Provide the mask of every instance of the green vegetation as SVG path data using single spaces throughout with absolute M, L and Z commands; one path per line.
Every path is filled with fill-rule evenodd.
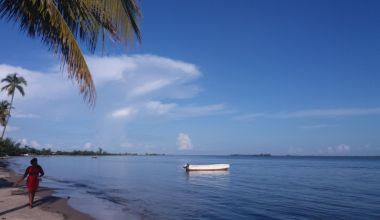
M 14 141 L 8 138 L 0 140 L 0 156 L 12 156 L 35 155 L 59 155 L 82 156 L 108 156 L 112 155 L 116 156 L 117 155 L 140 156 L 163 156 L 164 154 L 147 153 L 143 154 L 131 153 L 109 153 L 100 148 L 96 151 L 90 151 L 86 150 L 82 151 L 80 150 L 66 151 L 53 151 L 50 149 L 41 148 L 43 149 L 37 149 L 27 146 L 22 147 L 21 144 Z
M 7 138 L 3 140 L 0 140 L 0 156 L 7 156 L 5 155 L 12 156 L 20 156 L 25 154 L 36 155 L 52 155 L 52 151 L 49 149 L 41 149 L 41 150 L 29 147 L 27 146 L 23 147 L 22 148 L 20 143 L 17 143 L 12 140 L 8 138 Z
M 8 101 L 4 100 L 0 102 L 0 125 L 4 127 L 6 126 L 4 125 L 6 125 L 9 114 L 10 107 L 10 103 Z
M 141 41 L 141 35 L 138 23 L 138 19 L 142 17 L 136 0 L 35 0 L 0 0 L 0 19 L 7 21 L 13 21 L 18 24 L 21 32 L 25 32 L 31 38 L 39 38 L 50 50 L 59 55 L 63 67 L 66 67 L 69 78 L 75 80 L 79 87 L 81 93 L 90 104 L 94 104 L 96 95 L 95 88 L 90 71 L 86 62 L 78 41 L 82 42 L 87 48 L 90 53 L 94 53 L 99 43 L 100 37 L 103 49 L 106 41 L 105 35 L 109 37 L 113 43 L 115 42 L 125 45 L 136 35 L 138 40 Z

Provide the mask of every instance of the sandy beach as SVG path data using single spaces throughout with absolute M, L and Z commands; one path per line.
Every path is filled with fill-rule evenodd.
M 40 187 L 36 194 L 34 208 L 30 209 L 27 203 L 28 199 L 27 191 L 25 187 L 25 183 L 19 185 L 23 187 L 13 187 L 13 183 L 21 177 L 6 168 L 7 161 L 0 158 L 0 218 L 3 219 L 19 220 L 23 219 L 38 220 L 60 220 L 64 219 L 79 220 L 88 220 L 92 219 L 90 216 L 79 212 L 70 207 L 65 199 L 53 196 L 53 190 L 44 187 Z

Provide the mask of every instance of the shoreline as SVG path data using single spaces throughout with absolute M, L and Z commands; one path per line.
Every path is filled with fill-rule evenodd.
M 24 219 L 57 220 L 76 220 L 80 219 L 87 220 L 94 220 L 94 218 L 87 214 L 81 212 L 75 209 L 68 204 L 68 199 L 55 196 L 53 196 L 54 190 L 46 187 L 39 187 L 35 199 L 35 204 L 34 208 L 30 209 L 27 204 L 28 202 L 26 187 L 13 187 L 13 183 L 19 179 L 21 175 L 18 175 L 7 167 L 8 161 L 5 159 L 0 159 L 0 217 L 3 219 Z

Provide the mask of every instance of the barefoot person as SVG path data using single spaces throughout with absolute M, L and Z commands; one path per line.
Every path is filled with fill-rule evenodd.
M 34 158 L 30 161 L 31 165 L 26 170 L 22 178 L 20 178 L 20 180 L 15 183 L 15 187 L 16 186 L 27 177 L 27 184 L 29 196 L 29 207 L 32 208 L 35 195 L 36 190 L 37 191 L 39 184 L 39 178 L 43 176 L 44 174 L 44 172 L 41 166 L 38 165 L 37 158 Z

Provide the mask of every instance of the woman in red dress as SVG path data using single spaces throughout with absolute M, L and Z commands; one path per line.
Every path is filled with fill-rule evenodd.
M 27 185 L 29 196 L 29 207 L 32 208 L 35 195 L 36 190 L 37 191 L 39 184 L 39 178 L 43 176 L 44 174 L 44 172 L 41 166 L 38 165 L 37 158 L 34 158 L 30 161 L 31 165 L 26 170 L 23 176 L 19 181 L 15 183 L 15 187 L 16 186 L 27 177 Z

